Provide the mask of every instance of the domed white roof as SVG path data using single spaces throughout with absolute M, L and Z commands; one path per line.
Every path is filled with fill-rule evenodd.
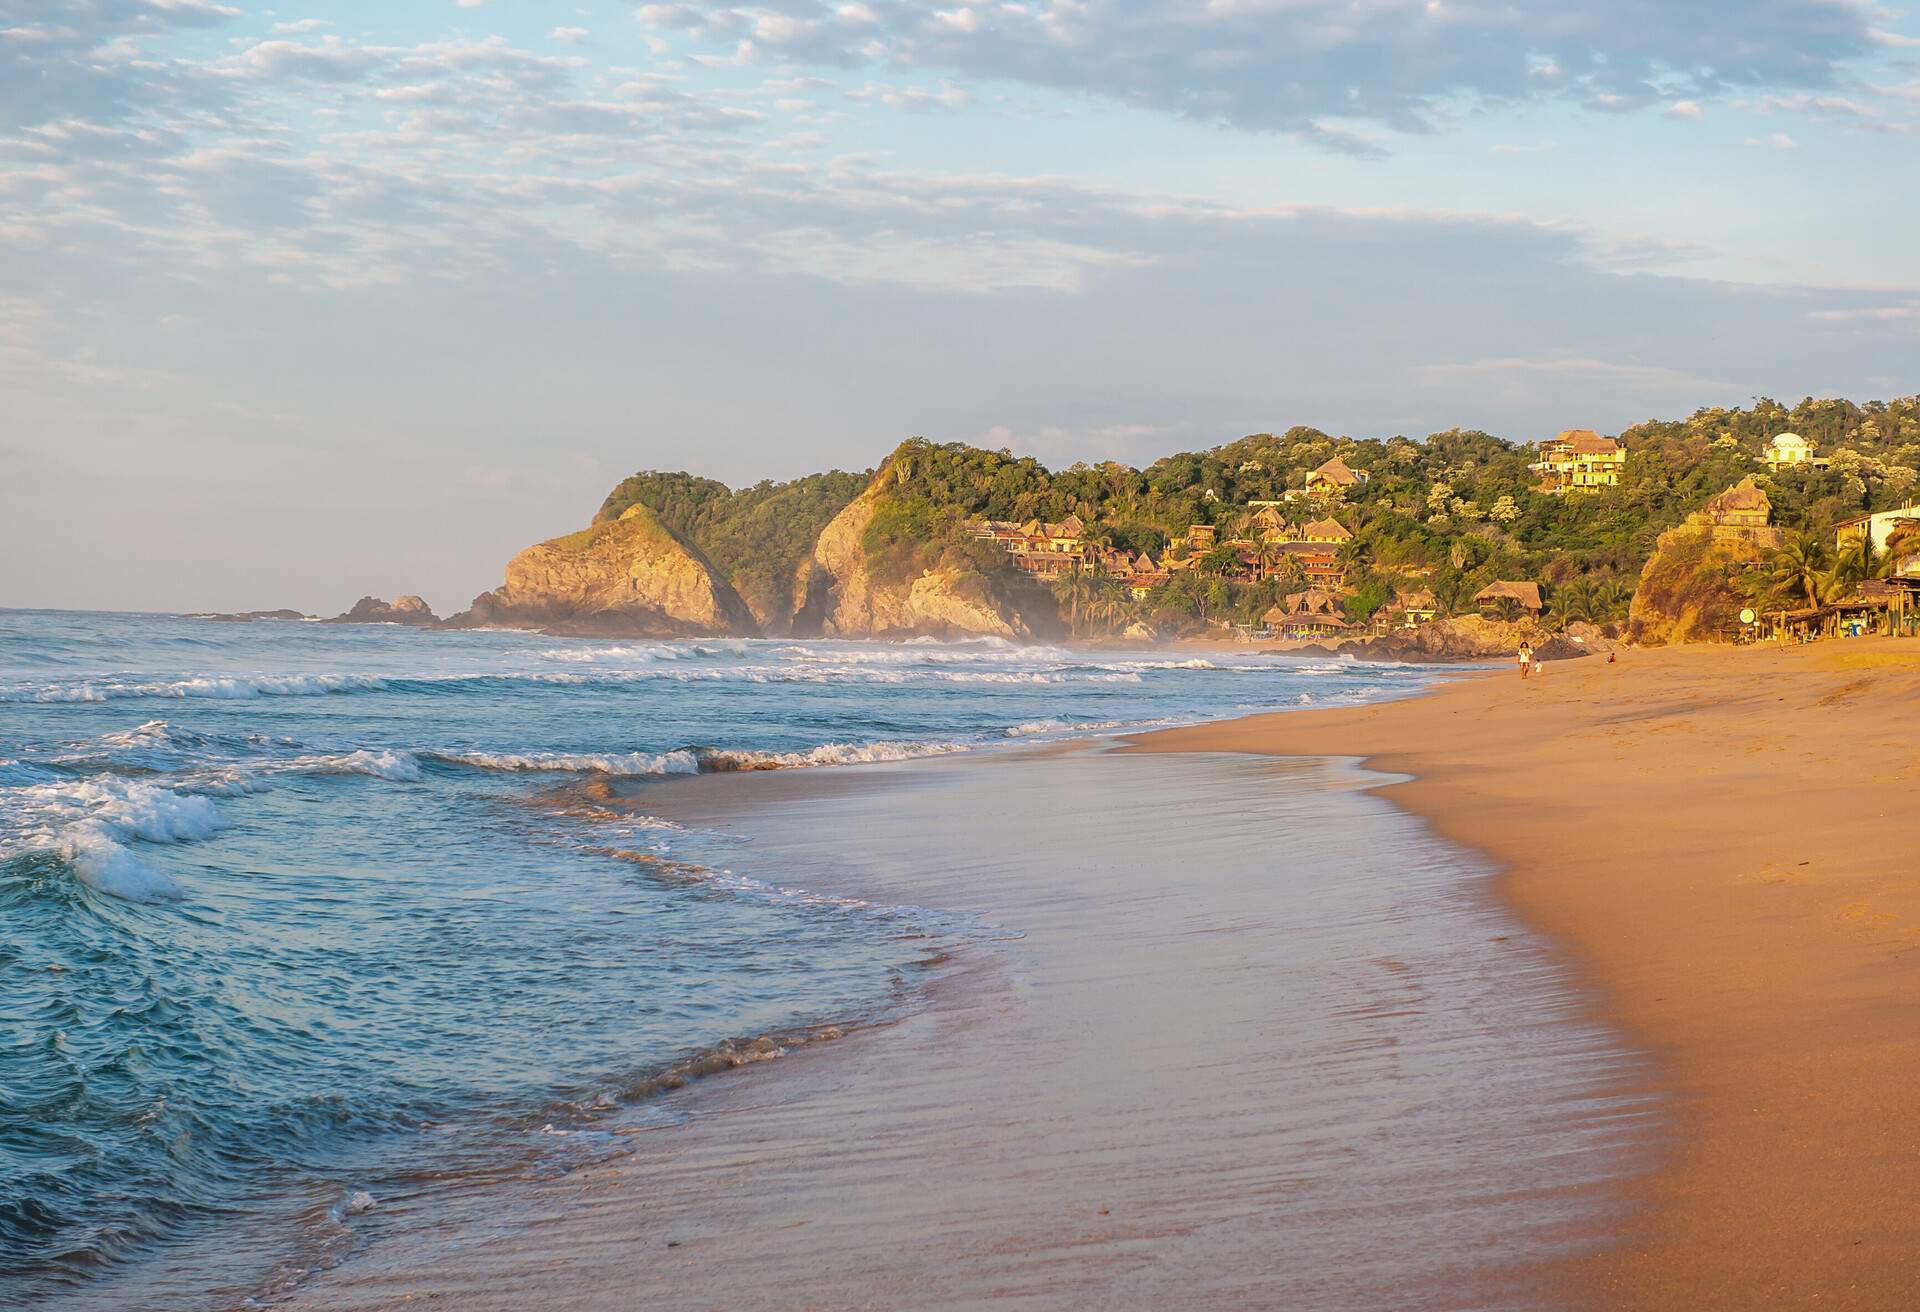
M 1776 436 L 1771 440 L 1771 444 L 1775 449 L 1804 448 L 1811 445 L 1805 438 L 1793 433 L 1787 432 Z

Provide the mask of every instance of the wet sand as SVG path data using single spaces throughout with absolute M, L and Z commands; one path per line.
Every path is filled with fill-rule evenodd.
M 700 778 L 646 790 L 647 809 L 709 832 L 698 860 L 733 851 L 735 871 L 880 904 L 931 907 L 933 964 L 902 983 L 900 1012 L 888 1022 L 693 1085 L 606 1122 L 619 1156 L 551 1179 L 440 1181 L 410 1197 L 385 1197 L 366 1221 L 375 1243 L 289 1300 L 297 1308 L 623 1309 L 928 1308 L 1472 1309 L 1570 1306 L 1569 1265 L 1616 1229 L 1620 1178 L 1645 1166 L 1657 1115 L 1640 1058 L 1592 1018 L 1561 957 L 1486 895 L 1490 866 L 1368 790 L 1382 780 L 1338 760 L 1136 754 L 1083 746 L 895 766 Z
M 1573 954 L 1603 1010 L 1656 1057 L 1651 1088 L 1674 1109 L 1675 1129 L 1659 1170 L 1624 1186 L 1633 1211 L 1614 1248 L 1565 1266 L 1566 1285 L 1611 1308 L 1694 1310 L 1784 1308 L 1912 1309 L 1920 1306 L 1920 867 L 1912 830 L 1920 808 L 1920 642 L 1869 638 L 1788 650 L 1693 648 L 1551 664 L 1545 677 L 1522 685 L 1515 674 L 1463 682 L 1393 706 L 1263 717 L 1148 736 L 1149 750 L 1360 754 L 1377 768 L 1416 776 L 1384 795 L 1503 864 L 1498 892 Z

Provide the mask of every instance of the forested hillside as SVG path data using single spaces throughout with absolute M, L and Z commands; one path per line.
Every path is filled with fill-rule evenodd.
M 594 520 L 598 523 L 615 520 L 634 503 L 645 504 L 670 529 L 698 547 L 744 599 L 762 625 L 783 623 L 793 606 L 793 582 L 796 569 L 828 521 L 866 486 L 872 474 L 831 471 L 784 482 L 765 481 L 735 490 L 718 481 L 685 473 L 640 472 L 620 482 L 606 498 Z
M 1619 434 L 1628 454 L 1617 486 L 1578 496 L 1537 492 L 1536 445 L 1457 428 L 1423 438 L 1351 439 L 1304 427 L 1244 437 L 1209 450 L 1169 455 L 1141 471 L 1112 462 L 1050 471 L 1031 457 L 912 438 L 888 459 L 861 542 L 873 578 L 898 581 L 941 565 L 990 577 L 1010 568 L 1002 552 L 969 537 L 968 526 L 981 520 L 1054 521 L 1078 515 L 1089 546 L 1183 557 L 1190 524 L 1213 524 L 1223 539 L 1249 536 L 1250 503 L 1297 495 L 1309 472 L 1336 455 L 1368 478 L 1335 498 L 1333 514 L 1354 538 L 1340 549 L 1349 567 L 1349 611 L 1362 618 L 1411 577 L 1432 590 L 1444 611 L 1462 608 L 1491 579 L 1536 579 L 1561 598 L 1562 617 L 1619 619 L 1660 534 L 1747 475 L 1756 474 L 1773 502 L 1774 522 L 1793 534 L 1824 535 L 1839 519 L 1910 502 L 1920 481 L 1920 397 L 1873 403 L 1806 399 L 1791 408 L 1763 398 L 1747 409 L 1702 409 L 1681 420 L 1643 422 Z M 823 526 L 868 484 L 869 476 L 834 472 L 736 490 L 686 474 L 637 474 L 612 491 L 599 515 L 604 520 L 639 500 L 707 554 L 763 618 L 787 602 L 794 570 Z M 1201 562 L 1132 604 L 1130 618 L 1252 618 L 1277 597 L 1305 586 L 1295 577 L 1233 583 Z M 1811 440 L 1830 466 L 1770 472 L 1759 462 L 1770 438 L 1789 430 Z

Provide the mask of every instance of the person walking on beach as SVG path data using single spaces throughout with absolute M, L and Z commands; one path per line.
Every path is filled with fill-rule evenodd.
M 1534 653 L 1530 643 L 1523 641 L 1519 648 L 1517 656 L 1520 676 L 1525 681 L 1533 671 Z

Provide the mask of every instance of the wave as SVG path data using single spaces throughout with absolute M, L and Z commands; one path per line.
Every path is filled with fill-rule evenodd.
M 430 759 L 487 770 L 514 772 L 601 773 L 618 776 L 653 776 L 697 773 L 700 764 L 694 753 L 685 750 L 660 753 L 567 753 L 542 751 L 515 753 L 440 750 L 423 753 Z
M 331 755 L 310 755 L 274 763 L 266 768 L 275 771 L 327 775 L 365 775 L 397 782 L 418 782 L 422 778 L 419 763 L 413 753 L 384 749 L 362 749 L 350 753 Z
M 209 698 L 226 700 L 268 696 L 309 696 L 380 690 L 388 685 L 380 676 L 356 674 L 296 674 L 292 675 L 198 675 L 167 679 L 126 679 L 110 677 L 41 685 L 15 684 L 0 689 L 0 703 L 35 704 L 98 702 L 137 698 Z
M 831 743 L 805 749 L 778 751 L 697 747 L 657 753 L 633 752 L 625 753 L 507 752 L 435 750 L 422 752 L 427 759 L 484 770 L 512 772 L 595 773 L 624 777 L 652 777 L 893 762 L 968 751 L 977 744 L 954 742 L 913 742 L 889 741 L 870 743 Z
M 39 784 L 9 790 L 5 799 L 9 854 L 48 850 L 70 865 L 81 881 L 101 892 L 137 903 L 184 896 L 184 892 L 174 880 L 141 859 L 123 844 L 135 840 L 164 845 L 184 844 L 205 839 L 228 825 L 211 799 L 131 780 L 96 779 L 81 781 Z
M 966 752 L 978 744 L 947 742 L 883 741 L 865 744 L 831 743 L 808 749 L 787 752 L 702 749 L 696 752 L 703 771 L 717 772 L 765 770 L 893 762 Z

